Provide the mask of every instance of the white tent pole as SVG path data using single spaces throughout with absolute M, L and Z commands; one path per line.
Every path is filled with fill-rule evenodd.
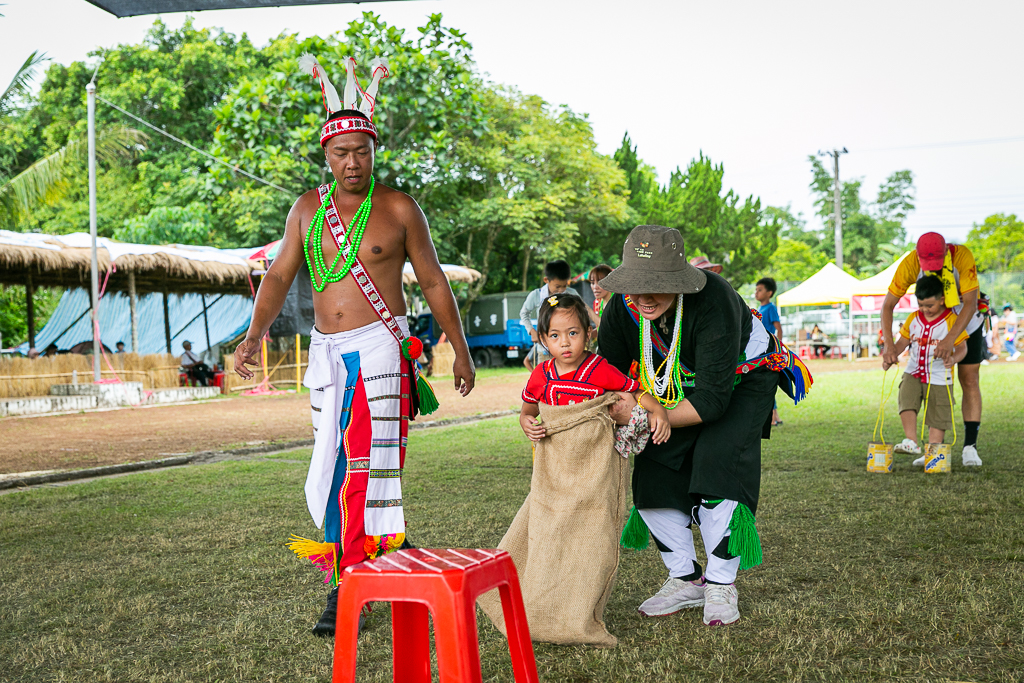
M 92 81 L 86 85 L 87 97 L 88 127 L 89 209 L 91 246 L 91 296 L 93 328 L 93 367 L 94 381 L 99 382 L 101 377 L 100 350 L 101 340 L 96 332 L 98 328 L 98 291 L 97 220 L 96 177 L 95 93 L 96 87 Z
M 851 295 L 848 314 L 849 315 L 850 343 L 850 352 L 849 357 L 850 361 L 855 360 L 854 351 L 855 346 L 854 343 L 854 330 L 853 307 L 853 295 Z

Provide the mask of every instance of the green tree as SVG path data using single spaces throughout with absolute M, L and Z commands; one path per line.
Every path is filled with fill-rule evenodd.
M 575 262 L 580 251 L 607 253 L 607 244 L 621 244 L 628 216 L 624 175 L 613 160 L 597 153 L 590 122 L 566 108 L 553 109 L 538 97 L 524 96 L 515 91 L 494 89 L 483 98 L 491 125 L 479 139 L 465 141 L 457 147 L 454 157 L 460 179 L 452 211 L 435 223 L 435 241 L 459 249 L 457 258 L 486 274 L 470 291 L 471 298 L 482 292 L 536 287 L 543 262 L 560 257 Z
M 656 172 L 654 168 L 642 161 L 637 154 L 637 147 L 633 145 L 627 131 L 620 147 L 613 155 L 614 160 L 626 175 L 626 183 L 629 194 L 628 204 L 635 215 L 635 223 L 644 224 L 652 215 L 659 190 Z
M 691 161 L 685 172 L 677 168 L 667 185 L 662 187 L 655 202 L 652 217 L 656 223 L 678 229 L 683 234 L 689 254 L 702 253 L 712 260 L 724 264 L 723 274 L 736 288 L 754 280 L 768 267 L 771 256 L 777 248 L 780 224 L 762 210 L 759 198 L 749 197 L 743 200 L 731 189 L 723 191 L 724 164 L 716 165 L 701 153 L 698 158 Z
M 1015 214 L 993 214 L 985 219 L 980 225 L 976 223 L 969 233 L 966 244 L 973 254 L 979 269 L 997 272 L 1024 271 L 1024 221 L 1019 220 Z
M 801 281 L 806 279 L 822 268 L 828 261 L 827 257 L 821 250 L 816 250 L 805 242 L 787 237 L 781 237 L 778 247 L 771 260 L 767 273 L 778 281 Z
M 25 286 L 0 286 L 0 347 L 7 348 L 17 346 L 27 341 L 28 336 Z M 35 289 L 33 300 L 35 323 L 37 332 L 43 327 L 59 303 L 63 292 L 62 288 Z
M 122 227 L 115 231 L 114 238 L 122 241 L 143 244 L 204 244 L 209 242 L 211 229 L 211 215 L 207 206 L 197 201 L 185 207 L 156 206 L 146 216 L 138 216 L 125 220 Z
M 841 191 L 841 207 L 843 222 L 843 253 L 844 267 L 856 275 L 872 275 L 889 266 L 905 247 L 906 233 L 903 224 L 914 207 L 913 173 L 907 170 L 893 172 L 880 186 L 876 201 L 868 206 L 863 203 L 860 196 L 862 184 L 860 179 L 843 180 Z M 834 183 L 834 177 L 827 171 L 818 157 L 811 155 L 807 159 L 811 163 L 812 179 L 810 185 L 817 214 L 826 226 L 818 241 L 820 251 L 830 260 L 835 260 Z M 810 243 L 813 237 L 809 236 L 802 241 Z
M 273 194 L 262 186 L 233 177 L 229 169 L 211 168 L 217 191 L 235 193 L 226 209 L 270 201 L 272 207 L 254 219 L 251 212 L 221 211 L 224 236 L 234 243 L 254 245 L 281 236 L 287 211 L 297 195 L 329 180 L 318 132 L 326 116 L 319 87 L 311 76 L 298 70 L 298 59 L 305 51 L 317 56 L 340 92 L 346 82 L 341 59 L 349 54 L 364 66 L 377 56 L 386 57 L 395 76 L 382 84 L 374 120 L 381 134 L 374 173 L 378 179 L 417 198 L 430 218 L 437 207 L 448 207 L 454 199 L 449 179 L 460 172 L 453 153 L 461 141 L 482 136 L 488 125 L 481 103 L 482 80 L 476 75 L 470 45 L 461 32 L 443 26 L 441 14 L 432 15 L 414 40 L 406 38 L 403 31 L 388 25 L 369 12 L 352 23 L 343 34 L 299 40 L 295 35 L 281 35 L 262 51 L 271 65 L 265 72 L 240 78 L 214 112 L 218 126 L 211 152 L 288 189 L 292 194 Z
M 211 111 L 243 73 L 254 74 L 265 68 L 266 58 L 243 37 L 239 39 L 219 30 L 196 30 L 189 19 L 181 29 L 171 30 L 157 20 L 142 43 L 95 51 L 91 56 L 101 60 L 96 79 L 98 96 L 146 119 L 158 127 L 201 148 L 208 147 L 217 124 Z M 145 215 L 155 206 L 185 206 L 194 201 L 213 202 L 215 184 L 207 171 L 208 160 L 163 136 L 153 135 L 129 164 L 100 162 L 98 181 L 98 227 L 100 234 L 110 236 L 128 216 Z M 55 64 L 48 69 L 38 95 L 0 136 L 0 147 L 7 141 L 16 148 L 17 163 L 10 170 L 16 174 L 66 149 L 83 146 L 86 124 L 85 86 L 95 70 L 79 61 L 67 66 Z M 35 211 L 19 224 L 19 229 L 61 233 L 88 229 L 88 180 L 82 164 L 75 163 L 66 174 L 61 197 L 50 207 Z M 97 129 L 122 129 L 134 122 L 101 101 L 97 106 Z

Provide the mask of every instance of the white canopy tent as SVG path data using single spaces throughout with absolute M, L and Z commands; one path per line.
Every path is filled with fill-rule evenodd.
M 836 266 L 834 262 L 829 262 L 816 273 L 799 285 L 777 296 L 777 305 L 781 307 L 792 306 L 818 306 L 836 304 L 849 304 L 852 294 L 852 289 L 859 281 L 854 277 Z

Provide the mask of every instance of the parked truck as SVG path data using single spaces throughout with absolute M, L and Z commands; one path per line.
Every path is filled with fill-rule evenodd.
M 520 321 L 520 312 L 529 292 L 516 291 L 480 296 L 471 306 L 463 321 L 464 329 L 474 362 L 477 368 L 498 367 L 505 365 L 520 365 L 533 345 L 530 335 Z M 428 348 L 437 342 L 442 332 L 430 314 L 426 313 L 418 316 L 414 333 L 422 339 Z M 581 288 L 584 301 L 591 305 L 593 301 L 593 295 L 590 289 L 574 285 Z M 536 327 L 536 318 L 531 323 Z
M 468 344 L 477 368 L 498 367 L 508 364 L 521 364 L 533 343 L 528 333 L 519 320 L 519 313 L 527 295 L 525 291 L 481 296 L 473 303 L 463 321 Z M 431 349 L 441 336 L 442 330 L 429 312 L 417 316 L 412 333 L 421 338 L 426 349 Z

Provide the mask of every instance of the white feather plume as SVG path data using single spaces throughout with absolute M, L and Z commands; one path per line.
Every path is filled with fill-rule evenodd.
M 310 75 L 319 80 L 322 87 L 325 100 L 325 105 L 329 113 L 333 113 L 342 109 L 342 105 L 335 87 L 329 79 L 326 72 L 315 57 L 308 53 L 303 53 L 299 59 L 299 67 L 301 71 Z
M 372 116 L 376 103 L 377 94 L 379 86 L 381 80 L 390 76 L 390 70 L 387 62 L 384 58 L 377 57 L 370 63 L 371 81 L 367 88 L 363 94 L 359 109 L 365 115 L 372 120 Z

